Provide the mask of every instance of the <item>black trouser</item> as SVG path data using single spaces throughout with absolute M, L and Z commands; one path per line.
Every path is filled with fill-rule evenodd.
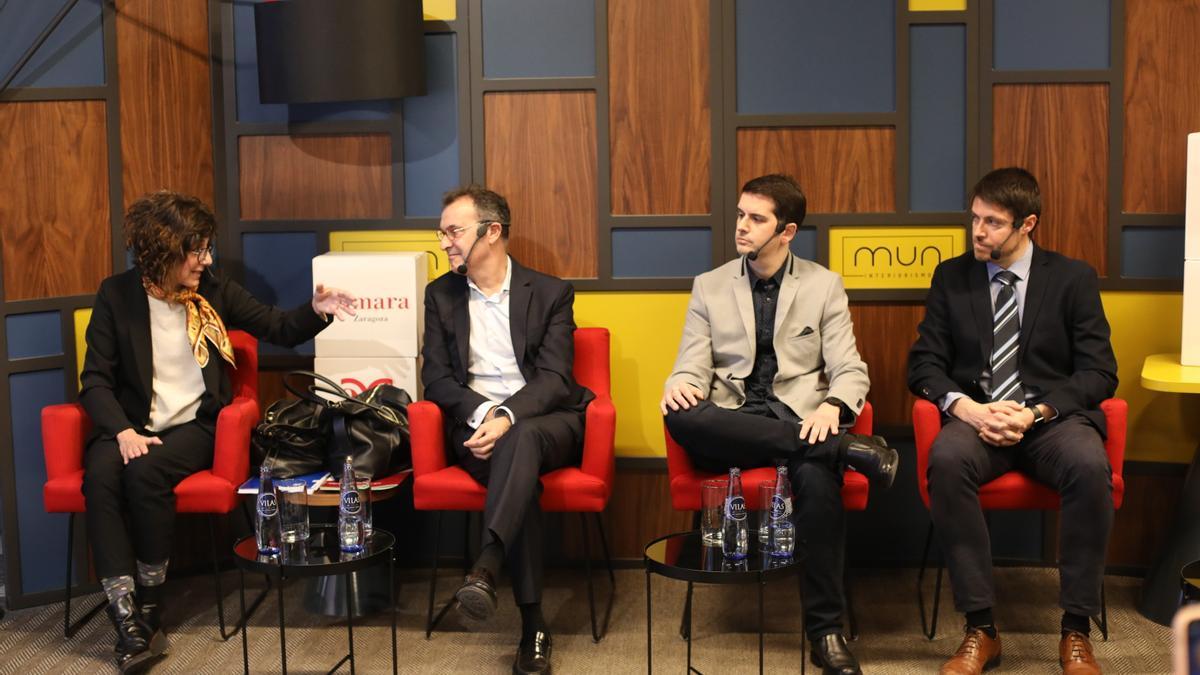
M 1034 430 L 1015 446 L 1001 448 L 985 444 L 971 427 L 958 419 L 948 420 L 930 450 L 928 476 L 932 519 L 946 558 L 957 609 L 965 613 L 995 606 L 992 578 L 992 558 L 989 535 L 978 497 L 979 486 L 1017 468 L 1061 494 L 1060 543 L 1060 605 L 1065 611 L 1086 616 L 1098 615 L 1105 558 L 1113 516 L 1111 471 L 1101 437 L 1085 417 L 1075 415 Z
M 484 461 L 476 457 L 462 444 L 475 432 L 464 424 L 450 430 L 450 443 L 462 467 L 478 482 L 487 488 L 482 538 L 482 546 L 497 541 L 505 548 L 505 564 L 512 580 L 514 597 L 517 604 L 540 602 L 542 595 L 544 548 L 544 518 L 539 503 L 542 487 L 538 476 L 580 461 L 584 426 L 584 414 L 571 411 L 556 411 L 546 415 L 520 419 L 496 442 L 491 456 Z
M 175 519 L 175 486 L 191 474 L 213 466 L 214 434 L 211 426 L 194 421 L 157 433 L 140 430 L 143 435 L 160 437 L 163 445 L 151 445 L 147 454 L 124 463 L 116 439 L 95 439 L 85 452 L 83 491 L 85 497 L 88 536 L 98 577 L 105 578 L 136 574 L 136 561 L 151 564 L 163 563 L 170 557 Z
M 673 439 L 685 448 L 696 467 L 708 471 L 725 472 L 731 467 L 752 468 L 786 463 L 791 481 L 797 530 L 797 552 L 804 565 L 802 586 L 805 603 L 805 630 L 811 638 L 842 631 L 845 516 L 841 494 L 842 468 L 838 461 L 838 446 L 846 430 L 815 445 L 799 440 L 799 424 L 768 416 L 748 414 L 721 408 L 706 400 L 688 410 L 667 413 L 666 423 Z M 758 488 L 743 485 L 744 491 Z

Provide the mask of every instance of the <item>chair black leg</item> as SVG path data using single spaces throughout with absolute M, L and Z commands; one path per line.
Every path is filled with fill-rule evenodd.
M 693 591 L 693 586 L 692 582 L 688 582 L 686 597 L 681 620 L 679 632 L 681 639 L 687 640 L 690 638 L 691 624 L 690 620 Z M 701 516 L 700 510 L 693 512 L 693 522 L 692 526 L 694 530 L 699 530 L 700 526 Z
M 454 604 L 453 598 L 447 602 L 434 617 L 433 610 L 436 595 L 437 575 L 440 559 L 440 534 L 443 511 L 438 511 L 435 523 L 435 542 L 434 557 L 430 582 L 430 589 L 428 598 L 426 632 L 426 640 L 430 639 L 432 632 L 440 621 Z
M 218 612 L 217 616 L 219 632 L 223 641 L 227 641 L 236 634 L 254 613 L 272 588 L 271 578 L 265 575 L 266 585 L 258 594 L 251 604 L 249 610 L 239 616 L 237 623 L 230 629 L 226 629 L 225 613 L 223 599 L 223 592 L 215 532 L 215 524 L 216 515 L 210 514 L 208 519 L 210 536 L 210 550 L 213 567 L 213 575 Z
M 1101 593 L 1101 612 L 1099 620 L 1092 616 L 1092 620 L 1100 630 L 1104 641 L 1108 641 L 1109 637 L 1106 602 L 1105 586 L 1102 580 Z
M 935 586 L 931 619 L 927 620 L 925 601 L 923 593 L 923 581 L 928 562 L 934 531 L 932 522 L 928 530 L 923 553 L 921 565 L 919 569 L 917 583 L 917 595 L 922 627 L 922 632 L 929 640 L 933 640 L 936 633 L 937 619 L 940 601 L 940 592 L 944 567 L 944 563 L 939 563 Z
M 595 513 L 596 521 L 600 536 L 610 580 L 610 590 L 602 625 L 598 627 L 596 616 L 594 595 L 595 595 L 591 566 L 590 537 L 585 513 L 580 512 L 584 550 L 584 559 L 588 588 L 589 607 L 593 640 L 596 643 L 600 642 L 606 634 L 615 595 L 615 578 L 604 533 L 602 520 L 599 513 Z
M 72 574 L 73 552 L 73 529 L 75 514 L 70 512 L 68 522 L 65 588 L 64 625 L 64 638 L 70 639 L 80 628 L 88 623 L 106 604 L 106 600 L 102 599 L 98 604 L 73 623 L 71 621 L 71 603 L 73 579 Z

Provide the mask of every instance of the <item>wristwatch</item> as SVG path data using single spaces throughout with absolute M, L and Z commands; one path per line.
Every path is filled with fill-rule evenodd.
M 1040 408 L 1036 405 L 1029 407 L 1033 414 L 1033 426 L 1034 426 L 1045 421 L 1045 417 L 1040 410 Z
M 831 396 L 826 398 L 823 402 L 834 406 L 840 409 L 838 410 L 847 409 L 844 403 L 841 399 Z

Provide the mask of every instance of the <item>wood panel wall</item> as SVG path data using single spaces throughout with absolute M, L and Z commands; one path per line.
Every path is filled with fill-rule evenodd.
M 1021 84 L 994 86 L 993 163 L 995 167 L 1020 166 L 1027 168 L 1039 181 L 1042 197 L 1042 216 L 1033 236 L 1042 246 L 1071 257 L 1086 260 L 1102 276 L 1106 275 L 1108 205 L 1108 86 L 1104 84 Z
M 850 213 L 891 212 L 895 210 L 895 129 L 890 127 L 832 127 L 828 128 L 742 128 L 737 131 L 737 168 L 739 186 L 754 177 L 772 173 L 786 173 L 796 178 L 806 195 L 809 213 Z
M 608 0 L 611 181 L 611 206 L 613 214 L 706 214 L 711 211 L 711 134 L 709 38 L 710 24 L 708 0 Z
M 568 91 L 560 92 L 499 92 L 484 95 L 485 136 L 484 141 L 486 185 L 507 197 L 512 215 L 510 250 L 525 265 L 563 278 L 588 278 L 597 277 L 597 161 L 595 93 L 591 91 Z
M 208 8 L 207 0 L 118 0 L 116 25 L 119 83 L 123 194 L 126 207 L 141 195 L 164 188 L 192 194 L 211 205 L 214 200 L 214 178 L 212 132 L 212 94 L 209 51 Z
M 111 268 L 105 105 L 103 101 L 6 102 L 0 105 L 0 224 L 0 248 L 6 301 L 93 293 Z
M 243 136 L 239 138 L 239 192 L 242 218 L 248 220 L 277 219 L 348 219 L 389 218 L 392 214 L 392 152 L 390 136 L 384 134 L 349 134 L 345 135 L 281 136 Z
M 863 360 L 867 363 L 870 382 L 868 398 L 874 409 L 874 422 L 876 427 L 911 426 L 911 410 L 914 398 L 907 388 L 907 360 L 909 351 L 917 336 L 917 327 L 924 316 L 924 306 L 919 304 L 877 303 L 855 303 L 850 306 L 858 349 Z
M 1200 79 L 1196 75 L 1200 60 L 1200 0 L 1168 0 L 1159 2 L 1139 1 L 1126 3 L 1124 95 L 1123 211 L 1133 213 L 1182 213 L 1184 209 L 1186 166 L 1186 134 L 1200 130 Z

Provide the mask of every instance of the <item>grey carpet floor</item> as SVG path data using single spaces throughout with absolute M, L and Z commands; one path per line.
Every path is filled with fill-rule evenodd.
M 581 570 L 554 570 L 548 575 L 544 606 L 554 635 L 554 672 L 605 675 L 646 672 L 646 578 L 641 570 L 617 570 L 617 594 L 607 638 L 593 645 L 589 628 L 587 590 Z M 852 646 L 867 673 L 933 673 L 960 642 L 959 617 L 951 612 L 949 589 L 942 590 L 942 618 L 935 641 L 920 635 L 913 570 L 856 570 L 853 600 L 859 616 L 861 638 Z M 519 629 L 519 616 L 506 589 L 502 589 L 500 614 L 486 625 L 472 625 L 451 612 L 431 640 L 424 640 L 423 626 L 428 589 L 426 574 L 403 572 L 399 576 L 398 650 L 401 673 L 509 673 Z M 10 612 L 0 624 L 0 673 L 111 673 L 112 632 L 102 614 L 68 641 L 61 634 L 61 604 L 40 608 Z M 1052 569 L 1004 568 L 997 570 L 997 621 L 1003 640 L 1003 664 L 998 673 L 1057 673 L 1057 575 Z M 750 587 L 696 586 L 693 665 L 707 673 L 757 673 L 757 597 Z M 211 577 L 199 576 L 169 581 L 171 657 L 154 668 L 155 673 L 236 673 L 242 670 L 240 638 L 219 641 Z M 1133 608 L 1140 579 L 1109 577 L 1107 581 L 1111 641 L 1095 641 L 1097 656 L 1106 673 L 1167 673 L 1170 668 L 1171 631 L 1142 618 Z M 285 587 L 289 673 L 323 673 L 346 652 L 345 621 L 311 614 L 303 610 L 304 583 L 296 580 Z M 766 590 L 766 672 L 799 672 L 799 597 L 794 579 L 771 583 Z M 653 577 L 653 672 L 684 672 L 687 646 L 677 635 L 685 583 Z M 250 621 L 249 646 L 252 673 L 279 673 L 278 608 L 273 593 Z M 355 623 L 357 672 L 390 673 L 390 626 L 387 613 Z M 227 611 L 237 606 L 236 573 L 225 573 Z M 438 589 L 443 599 L 451 592 L 456 578 L 447 570 Z M 597 587 L 602 601 L 607 585 Z

